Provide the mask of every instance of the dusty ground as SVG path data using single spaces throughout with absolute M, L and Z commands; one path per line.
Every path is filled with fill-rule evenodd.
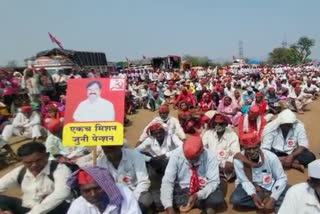
M 304 123 L 306 128 L 309 139 L 310 144 L 310 148 L 317 156 L 319 159 L 320 145 L 318 141 L 320 137 L 320 101 L 316 101 L 309 106 L 310 111 L 307 112 L 303 115 L 298 116 Z M 129 117 L 132 122 L 131 126 L 125 129 L 125 136 L 131 146 L 134 147 L 143 129 L 152 119 L 156 114 L 145 110 L 141 110 L 138 114 L 133 115 Z M 295 184 L 306 180 L 307 176 L 307 171 L 303 174 L 293 170 L 287 171 L 287 173 L 290 185 Z M 231 205 L 229 205 L 229 198 L 234 188 L 234 183 L 230 183 L 228 187 L 228 191 L 226 201 L 228 204 L 228 208 L 219 212 L 220 213 L 228 213 L 232 214 L 237 213 L 254 213 L 256 212 L 240 211 L 233 210 Z M 15 149 L 25 141 L 21 141 L 18 137 L 13 140 L 13 146 Z M 8 195 L 19 196 L 19 189 L 15 188 L 7 192 Z M 13 168 L 19 164 L 14 164 L 0 172 L 0 176 L 4 175 L 5 173 L 9 171 Z M 199 213 L 199 210 L 192 210 L 189 214 L 194 214 Z M 172 115 L 177 114 L 173 110 Z

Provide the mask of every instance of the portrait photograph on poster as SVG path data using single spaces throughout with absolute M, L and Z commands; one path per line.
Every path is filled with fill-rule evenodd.
M 63 135 L 63 144 L 66 146 L 86 146 L 109 145 L 121 145 L 123 137 L 124 104 L 125 90 L 125 79 L 112 79 L 102 78 L 96 79 L 92 78 L 90 79 L 69 79 L 67 85 L 66 106 Z

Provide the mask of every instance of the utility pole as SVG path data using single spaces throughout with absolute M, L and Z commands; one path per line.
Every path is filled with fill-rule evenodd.
M 240 59 L 244 59 L 244 51 L 243 42 L 241 39 L 239 42 L 239 57 Z

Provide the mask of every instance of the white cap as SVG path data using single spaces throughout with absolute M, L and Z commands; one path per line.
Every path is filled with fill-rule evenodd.
M 315 160 L 312 162 L 308 164 L 308 171 L 309 177 L 320 179 L 320 159 L 316 159 L 318 160 Z

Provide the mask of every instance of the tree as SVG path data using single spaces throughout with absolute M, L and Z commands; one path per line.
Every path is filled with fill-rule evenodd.
M 297 56 L 298 56 L 301 63 L 305 63 L 307 61 L 307 57 L 310 56 L 311 52 L 311 48 L 315 45 L 315 40 L 309 38 L 305 36 L 300 38 L 299 39 L 297 43 L 292 45 L 291 48 L 292 49 L 294 50 Z
M 270 53 L 269 54 L 269 59 L 268 61 L 273 64 L 296 64 L 298 59 L 298 58 L 294 49 L 290 48 L 276 48 Z
M 194 66 L 200 66 L 207 67 L 212 64 L 213 64 L 211 60 L 208 57 L 204 56 L 206 57 L 193 56 L 189 55 L 185 55 L 184 57 L 183 55 L 183 60 L 184 60 L 191 63 L 193 67 Z

